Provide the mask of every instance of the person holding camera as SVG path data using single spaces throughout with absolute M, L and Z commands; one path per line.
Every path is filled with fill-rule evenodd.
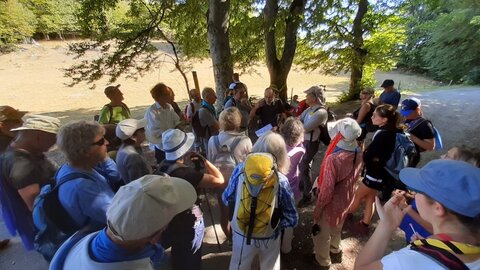
M 186 133 L 178 129 L 170 129 L 162 133 L 162 144 L 165 155 L 165 160 L 159 166 L 158 174 L 165 173 L 173 177 L 177 177 L 187 180 L 195 189 L 204 188 L 225 188 L 225 181 L 220 171 L 210 162 L 200 155 L 191 151 L 195 138 L 194 133 Z M 205 228 L 203 220 L 203 215 L 197 198 L 196 203 L 189 209 L 181 213 L 174 217 L 163 234 L 161 241 L 162 246 L 166 249 L 172 246 L 171 256 L 173 269 L 201 269 L 201 246 Z M 186 165 L 189 161 L 196 161 L 197 169 Z M 198 171 L 198 167 L 205 167 L 205 172 Z

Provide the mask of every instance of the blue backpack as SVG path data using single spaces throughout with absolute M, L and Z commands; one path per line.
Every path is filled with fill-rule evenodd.
M 416 149 L 414 144 L 406 134 L 402 132 L 403 133 L 397 133 L 396 136 L 395 147 L 391 157 L 386 163 L 384 167 L 391 176 L 398 180 L 399 180 L 399 174 L 402 169 L 406 167 L 409 167 L 413 156 L 416 154 Z
M 42 254 L 47 261 L 51 261 L 57 250 L 73 233 L 80 229 L 68 212 L 62 206 L 59 199 L 59 187 L 65 183 L 78 178 L 84 178 L 93 180 L 92 176 L 86 173 L 75 172 L 66 175 L 60 178 L 55 185 L 45 185 L 41 190 L 35 201 L 32 213 L 34 225 L 38 231 L 34 240 L 34 246 L 37 251 Z

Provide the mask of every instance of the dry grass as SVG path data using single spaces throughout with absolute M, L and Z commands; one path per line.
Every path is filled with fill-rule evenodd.
M 65 86 L 70 81 L 63 76 L 62 69 L 68 67 L 73 64 L 75 60 L 66 54 L 67 42 L 51 41 L 48 42 L 40 42 L 40 46 L 24 45 L 19 51 L 9 54 L 0 56 L 0 79 L 2 83 L 2 89 L 0 93 L 0 103 L 7 104 L 23 110 L 40 113 L 51 112 L 65 119 L 77 119 L 80 115 L 91 116 L 108 101 L 102 92 L 107 83 L 106 77 L 95 84 L 98 86 L 92 90 L 87 84 L 80 84 L 73 87 Z M 182 78 L 170 63 L 165 63 L 157 70 L 152 71 L 136 81 L 131 79 L 119 78 L 118 83 L 122 84 L 122 90 L 125 96 L 125 102 L 131 107 L 141 110 L 152 102 L 149 92 L 150 88 L 158 82 L 163 82 L 170 86 L 174 89 L 178 101 L 186 100 L 187 94 Z M 288 80 L 289 92 L 293 89 L 293 93 L 303 97 L 302 91 L 315 84 L 327 84 L 327 96 L 329 101 L 335 101 L 341 92 L 348 88 L 348 75 L 329 76 L 323 75 L 318 72 L 307 72 L 294 68 L 291 72 Z M 241 74 L 241 80 L 247 84 L 249 88 L 250 95 L 263 96 L 263 90 L 269 83 L 268 71 L 264 65 L 258 65 L 254 74 Z M 380 81 L 388 77 L 401 82 L 402 88 L 412 89 L 433 86 L 431 80 L 415 76 L 389 72 L 391 73 L 378 73 L 377 78 Z M 204 60 L 193 65 L 193 70 L 197 71 L 201 87 L 214 85 L 213 73 L 210 60 Z M 189 73 L 190 84 L 193 85 L 193 79 Z

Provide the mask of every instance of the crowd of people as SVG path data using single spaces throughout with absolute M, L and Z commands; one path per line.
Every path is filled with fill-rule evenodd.
M 174 269 L 202 269 L 202 245 L 205 229 L 200 192 L 208 192 L 218 198 L 221 227 L 232 248 L 230 269 L 250 269 L 256 257 L 261 269 L 280 269 L 281 255 L 291 252 L 295 228 L 299 221 L 299 209 L 313 204 L 311 237 L 315 251 L 305 257 L 312 269 L 329 269 L 331 265 L 342 262 L 341 232 L 344 228 L 360 235 L 369 235 L 375 209 L 380 218 L 373 234 L 355 261 L 355 269 L 480 269 L 480 151 L 464 146 L 455 146 L 439 159 L 418 168 L 422 152 L 442 148 L 439 132 L 423 115 L 421 101 L 415 97 L 402 100 L 392 80 L 385 80 L 381 86 L 385 89 L 377 99 L 373 88 L 365 88 L 360 92 L 361 106 L 339 120 L 331 120 L 323 86 L 313 86 L 304 91 L 305 100 L 299 102 L 297 95 L 289 105 L 280 100 L 276 85 L 265 88 L 264 97 L 252 105 L 246 85 L 236 75 L 229 87 L 222 105 L 216 107 L 217 96 L 212 88 L 189 90 L 190 100 L 183 111 L 174 100 L 174 90 L 160 82 L 149 91 L 155 103 L 147 108 L 143 119 L 133 119 L 119 86 L 107 86 L 104 94 L 112 101 L 103 107 L 95 121 L 76 121 L 62 125 L 58 118 L 31 114 L 6 106 L 0 107 L 0 200 L 3 218 L 9 231 L 20 236 L 26 250 L 38 250 L 50 264 L 50 269 L 161 269 L 168 264 Z M 384 256 L 392 234 L 398 227 L 405 231 L 407 247 Z M 328 140 L 318 176 L 312 173 L 312 163 L 326 135 Z M 44 155 L 55 143 L 66 159 L 66 164 L 54 164 Z M 155 166 L 143 155 L 146 144 L 155 152 Z M 362 219 L 356 222 L 354 216 L 363 202 L 364 207 Z M 57 210 L 60 223 L 48 211 L 50 206 Z M 8 239 L 0 241 L 0 249 L 8 246 Z M 164 255 L 165 249 L 171 249 L 169 258 Z

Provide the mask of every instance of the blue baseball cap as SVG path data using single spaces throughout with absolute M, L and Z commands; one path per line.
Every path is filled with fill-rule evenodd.
M 421 101 L 417 98 L 409 98 L 404 100 L 403 100 L 401 104 L 401 115 L 405 117 L 410 115 L 413 112 L 419 107 L 421 106 Z
M 461 161 L 439 159 L 441 160 L 433 160 L 420 169 L 414 168 L 405 168 L 400 171 L 400 180 L 407 185 L 409 189 L 425 194 L 454 212 L 472 218 L 480 215 L 480 169 L 468 163 Z

